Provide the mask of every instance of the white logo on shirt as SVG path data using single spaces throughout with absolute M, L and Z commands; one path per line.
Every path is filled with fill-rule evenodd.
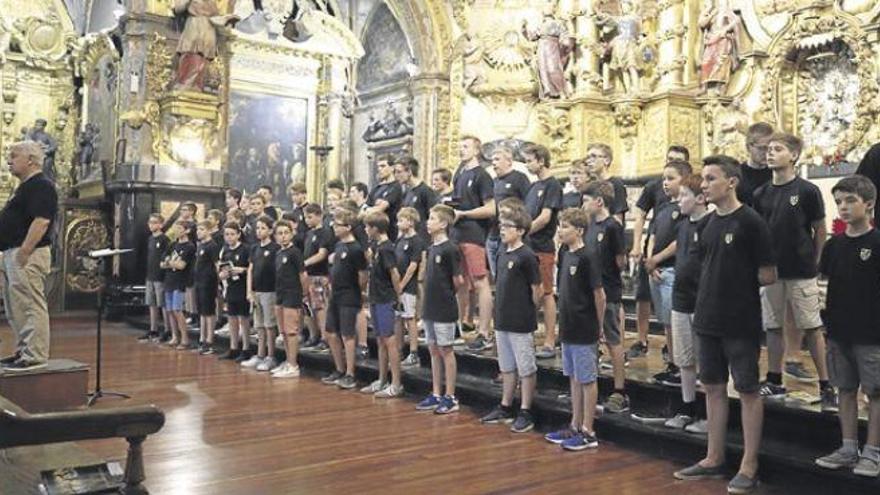
M 200 249 L 199 255 L 202 256 L 203 256 L 205 252 L 203 248 L 201 251 Z
M 417 203 L 418 199 L 419 198 L 414 196 L 411 201 L 413 204 Z
M 673 211 L 671 215 L 673 220 L 676 220 L 679 216 L 680 212 L 676 210 L 674 211 Z
M 724 242 L 727 244 L 731 244 L 734 238 L 734 234 L 732 233 L 726 233 L 724 237 Z
M 160 243 L 156 243 L 156 247 L 158 250 L 161 246 L 160 245 Z
M 573 276 L 576 274 L 577 270 L 577 266 L 576 265 L 574 266 L 570 266 L 570 267 L 569 271 L 571 276 Z
M 469 188 L 471 187 L 473 183 L 473 179 L 470 179 L 467 184 Z
M 238 261 L 239 259 L 239 255 L 234 255 L 234 261 Z
M 510 189 L 512 186 L 512 184 L 508 183 L 506 183 L 505 186 L 506 189 Z
M 386 197 L 388 195 L 388 191 L 387 190 L 383 192 L 382 197 Z
M 288 262 L 288 258 L 287 257 L 283 257 L 282 259 L 282 263 L 285 264 Z
M 408 250 L 409 246 L 408 244 L 404 244 L 403 246 L 403 250 L 405 251 Z
M 440 256 L 439 254 L 435 256 L 435 262 L 436 264 L 440 264 L 442 260 L 441 255 Z
M 699 241 L 699 237 L 698 232 L 694 232 L 693 238 L 693 242 L 695 242 L 695 243 Z
M 316 234 L 315 236 L 314 234 L 312 240 L 313 243 L 316 242 L 317 238 Z
M 599 232 L 597 235 L 597 242 L 602 242 L 604 238 L 604 234 L 603 232 Z
M 543 196 L 544 190 L 539 190 L 537 193 L 537 197 L 540 198 Z
M 860 251 L 860 257 L 863 261 L 867 261 L 871 256 L 872 252 L 872 250 L 868 248 L 862 248 Z
M 347 255 L 347 252 L 342 252 L 341 257 L 341 259 L 345 259 Z
M 510 260 L 507 265 L 508 269 L 513 269 L 514 265 L 514 261 L 512 260 Z
M 797 195 L 792 195 L 789 199 L 791 206 L 795 206 L 798 204 L 799 200 L 799 196 Z
M 267 250 L 264 250 L 264 257 L 268 257 L 270 254 L 271 253 Z

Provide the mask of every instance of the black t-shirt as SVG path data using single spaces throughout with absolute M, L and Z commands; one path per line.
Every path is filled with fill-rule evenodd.
M 298 232 L 294 234 L 292 242 L 293 246 L 297 248 L 300 252 L 301 255 L 304 252 L 305 246 L 305 236 L 306 238 L 305 232 L 301 233 Z
M 212 240 L 220 247 L 221 247 L 225 244 L 224 233 L 222 229 L 218 229 L 218 230 L 212 233 L 211 234 Z
M 710 214 L 699 240 L 699 252 L 701 260 L 701 273 L 693 325 L 698 334 L 722 337 L 743 337 L 756 338 L 762 333 L 762 320 L 758 273 L 760 267 L 774 266 L 774 262 L 769 229 L 767 225 L 756 212 L 744 204 L 733 212 L 723 216 L 714 213 Z
M 197 245 L 195 260 L 194 277 L 196 287 L 209 288 L 213 287 L 215 291 L 218 283 L 218 275 L 216 265 L 219 258 L 220 246 L 213 239 L 206 242 L 202 242 Z
M 339 306 L 361 306 L 362 302 L 359 273 L 368 269 L 364 248 L 357 241 L 345 242 L 340 241 L 336 245 L 334 252 L 333 262 L 330 273 L 330 278 L 332 290 L 331 296 Z
M 753 195 L 757 188 L 771 181 L 772 177 L 772 172 L 768 167 L 758 168 L 754 168 L 743 162 L 740 166 L 742 177 L 737 187 L 737 196 L 742 203 L 751 206 L 753 205 Z
M 829 338 L 842 342 L 863 345 L 880 345 L 880 263 L 880 231 L 874 229 L 857 237 L 850 237 L 844 234 L 832 237 L 825 245 L 821 257 L 820 272 L 828 278 L 828 287 L 826 309 L 823 315 Z
M 422 238 L 417 235 L 409 237 L 400 237 L 397 241 L 395 248 L 395 255 L 397 263 L 398 272 L 402 280 L 411 263 L 419 264 L 422 258 L 422 254 L 425 250 L 426 246 Z M 403 291 L 408 294 L 417 294 L 418 290 L 418 269 L 411 278 L 408 283 L 404 286 Z
M 55 221 L 58 211 L 58 199 L 55 185 L 40 171 L 19 185 L 0 213 L 0 230 L 3 234 L 0 238 L 0 251 L 21 246 L 25 239 L 31 224 L 35 218 L 42 218 L 49 219 L 50 223 L 45 233 L 35 247 L 49 246 L 52 241 Z
M 511 251 L 503 248 L 499 251 L 496 280 L 495 309 L 495 326 L 498 330 L 519 333 L 527 333 L 534 332 L 537 327 L 536 310 L 533 297 L 532 286 L 540 283 L 540 276 L 537 258 L 533 250 L 525 245 Z
M 531 185 L 527 176 L 521 172 L 516 170 L 511 170 L 508 174 L 494 178 L 493 197 L 495 201 L 497 218 L 498 204 L 503 200 L 510 197 L 515 197 L 524 201 Z M 497 221 L 493 220 L 489 236 L 490 238 L 497 239 L 500 235 L 499 229 Z
M 562 209 L 575 208 L 581 208 L 583 204 L 583 194 L 577 190 L 572 192 L 568 192 L 563 194 L 562 203 Z
M 614 217 L 610 216 L 600 222 L 593 222 L 585 234 L 585 243 L 588 250 L 599 264 L 594 269 L 601 270 L 601 279 L 606 295 L 607 303 L 620 303 L 622 299 L 622 282 L 621 269 L 618 265 L 616 259 L 620 255 L 626 255 L 624 229 Z
M 458 318 L 458 309 L 456 299 L 456 292 L 453 278 L 461 274 L 460 257 L 459 248 L 452 242 L 448 240 L 438 244 L 431 245 L 428 250 L 424 297 L 422 316 L 425 320 L 444 323 L 455 322 Z
M 673 285 L 672 304 L 672 310 L 683 313 L 693 313 L 695 309 L 701 266 L 699 254 L 699 242 L 702 231 L 708 219 L 708 214 L 698 220 L 694 221 L 689 218 L 682 221 L 678 232 L 675 262 L 675 277 Z
M 305 203 L 300 206 L 294 207 L 291 213 L 292 217 L 297 225 L 297 234 L 305 234 L 309 229 L 305 222 L 304 213 L 304 207 L 309 203 Z
M 581 345 L 592 344 L 598 341 L 599 334 L 599 321 L 597 317 L 593 290 L 602 287 L 601 271 L 595 258 L 585 246 L 575 251 L 566 251 L 560 267 L 558 297 L 560 339 L 563 343 Z
M 303 255 L 306 260 L 318 253 L 321 248 L 326 249 L 328 254 L 332 253 L 335 248 L 336 240 L 332 231 L 324 227 L 319 227 L 308 231 L 305 235 L 304 248 Z M 329 272 L 329 264 L 326 257 L 323 261 L 306 267 L 307 275 L 314 276 L 328 276 Z
M 664 191 L 662 185 L 662 179 L 654 179 L 645 184 L 635 205 L 646 214 L 668 202 L 669 198 Z M 646 253 L 649 240 L 649 235 L 644 235 L 642 250 Z
M 286 248 L 279 248 L 275 257 L 275 289 L 276 293 L 280 293 L 291 294 L 294 301 L 301 301 L 303 297 L 303 288 L 300 281 L 300 275 L 304 269 L 303 260 L 303 256 L 300 250 L 292 244 Z
M 681 224 L 685 217 L 681 215 L 678 203 L 669 201 L 656 208 L 654 217 L 649 230 L 649 234 L 654 236 L 653 256 L 659 253 L 677 239 L 679 229 Z M 673 267 L 675 264 L 675 253 L 672 257 L 667 258 L 657 265 L 660 267 Z
M 186 241 L 184 242 L 176 242 L 172 244 L 169 253 L 170 259 L 178 259 L 184 261 L 186 264 L 185 268 L 179 270 L 170 267 L 166 272 L 164 286 L 165 290 L 180 291 L 184 291 L 193 271 L 193 264 L 196 247 L 191 243 Z
M 352 234 L 364 250 L 368 248 L 370 244 L 369 237 L 366 231 L 366 225 L 362 222 L 358 221 L 352 228 Z
M 280 247 L 274 242 L 270 242 L 266 245 L 256 244 L 251 247 L 249 257 L 252 268 L 252 290 L 255 292 L 273 292 L 275 289 L 275 255 Z
M 234 267 L 247 268 L 249 264 L 249 249 L 242 242 L 234 250 L 227 245 L 221 250 L 220 261 L 221 264 L 230 264 Z M 246 280 L 247 275 L 245 271 L 239 274 L 230 274 L 230 277 L 225 280 L 226 286 L 226 300 L 242 301 L 246 300 L 246 293 L 247 289 Z
M 397 299 L 390 273 L 390 270 L 397 267 L 395 255 L 395 249 L 394 245 L 389 239 L 379 244 L 374 244 L 372 249 L 373 254 L 370 266 L 369 291 L 369 302 L 372 304 L 383 304 L 393 302 Z
M 332 233 L 333 233 L 333 226 L 334 220 L 332 214 L 326 211 L 322 215 L 322 227 Z
M 426 233 L 426 223 L 429 214 L 430 208 L 437 204 L 437 198 L 433 190 L 421 181 L 418 185 L 408 188 L 405 192 L 402 202 L 401 207 L 412 207 L 420 214 L 420 220 L 417 229 L 420 233 Z
M 391 182 L 377 184 L 370 193 L 368 199 L 368 205 L 375 206 L 379 200 L 384 200 L 390 205 L 384 210 L 389 219 L 389 223 L 388 234 L 390 239 L 396 239 L 397 233 L 397 214 L 402 205 L 403 193 L 401 185 L 396 181 L 392 180 Z
M 147 263 L 146 280 L 160 282 L 164 280 L 164 270 L 160 267 L 160 263 L 167 254 L 170 243 L 169 239 L 165 234 L 153 235 L 151 234 L 147 241 Z
M 546 179 L 534 181 L 531 186 L 525 200 L 525 206 L 533 220 L 539 216 L 543 209 L 551 209 L 551 217 L 549 222 L 540 230 L 529 235 L 528 238 L 529 244 L 536 253 L 551 253 L 555 252 L 554 238 L 557 226 L 557 217 L 562 201 L 562 187 L 558 180 L 551 176 Z
M 614 198 L 612 204 L 609 209 L 610 215 L 623 215 L 629 210 L 627 198 L 628 198 L 626 186 L 620 178 L 614 177 L 608 179 L 614 190 Z
M 453 178 L 453 198 L 459 202 L 457 209 L 461 211 L 469 211 L 485 205 L 493 196 L 494 181 L 484 168 L 479 165 L 467 170 L 462 164 L 456 172 Z M 469 243 L 484 246 L 491 222 L 489 219 L 479 219 L 461 218 L 453 226 L 451 233 L 455 241 L 461 243 Z
M 264 209 L 264 214 L 270 217 L 273 221 L 277 221 L 278 219 L 278 214 L 279 216 L 278 210 L 275 206 L 271 205 L 267 205 Z
M 782 185 L 775 185 L 769 182 L 755 190 L 753 196 L 754 208 L 768 224 L 771 232 L 778 269 L 779 279 L 809 279 L 817 276 L 815 245 L 813 241 L 812 223 L 825 218 L 824 205 L 821 194 L 817 186 L 799 177 L 795 177 L 792 181 Z

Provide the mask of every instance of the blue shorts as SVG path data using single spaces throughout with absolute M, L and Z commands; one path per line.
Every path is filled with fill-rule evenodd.
M 659 268 L 660 278 L 658 281 L 652 277 L 650 279 L 650 290 L 656 318 L 662 324 L 668 328 L 671 324 L 671 314 L 673 285 L 675 277 L 675 272 L 673 267 Z
M 184 307 L 185 297 L 185 291 L 179 290 L 165 290 L 164 294 L 165 300 L 165 306 L 166 310 L 171 311 L 183 311 Z
M 597 344 L 591 344 L 586 345 L 578 344 L 567 344 L 563 342 L 562 347 L 563 373 L 565 377 L 573 377 L 576 382 L 582 384 L 589 384 L 596 381 L 598 372 L 598 367 Z
M 395 317 L 394 303 L 382 303 L 378 304 L 370 304 L 370 311 L 371 321 L 374 332 L 377 337 L 390 337 L 394 335 Z

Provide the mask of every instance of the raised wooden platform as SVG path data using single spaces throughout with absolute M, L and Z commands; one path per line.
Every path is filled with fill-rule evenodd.
M 0 394 L 29 413 L 39 413 L 72 410 L 84 407 L 87 399 L 89 375 L 89 366 L 73 359 L 50 359 L 47 367 L 31 371 L 21 372 L 4 372 L 0 368 Z

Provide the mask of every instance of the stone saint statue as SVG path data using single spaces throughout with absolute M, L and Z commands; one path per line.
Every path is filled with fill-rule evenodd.
M 554 8 L 551 4 L 544 7 L 542 22 L 536 31 L 529 30 L 525 19 L 522 25 L 522 34 L 531 41 L 537 41 L 536 56 L 536 63 L 539 82 L 539 98 L 558 98 L 568 94 L 565 76 L 565 69 L 572 54 L 576 39 L 570 34 L 564 21 L 554 17 Z
M 37 119 L 34 124 L 34 127 L 28 130 L 25 138 L 40 143 L 43 149 L 44 153 L 43 173 L 51 181 L 55 182 L 55 156 L 58 146 L 57 141 L 45 131 L 47 124 L 46 119 Z
M 234 24 L 239 18 L 234 15 L 221 15 L 215 0 L 174 0 L 173 10 L 177 14 L 186 16 L 185 25 L 177 46 L 178 59 L 174 85 L 174 89 L 186 89 L 204 91 L 205 74 L 209 64 L 217 55 L 217 28 L 230 24 Z
M 731 73 L 739 67 L 739 50 L 738 44 L 740 25 L 739 16 L 728 6 L 728 0 L 717 0 L 717 6 L 712 5 L 711 0 L 707 0 L 699 19 L 699 24 L 703 33 L 700 66 L 700 81 L 704 90 L 711 90 L 723 91 L 730 79 Z
M 80 172 L 80 179 L 86 179 L 92 174 L 92 167 L 95 157 L 95 152 L 100 140 L 100 130 L 98 126 L 91 123 L 87 123 L 84 129 L 80 134 L 78 141 L 79 148 L 78 152 Z
M 610 59 L 607 63 L 603 64 L 602 73 L 605 91 L 612 88 L 611 70 L 620 74 L 625 93 L 630 94 L 638 93 L 640 88 L 639 71 L 641 67 L 640 42 L 642 18 L 635 12 L 635 7 L 632 0 L 622 0 L 620 3 L 621 13 L 618 17 L 599 12 L 595 14 L 597 24 L 605 30 L 610 29 L 616 33 L 609 43 Z

